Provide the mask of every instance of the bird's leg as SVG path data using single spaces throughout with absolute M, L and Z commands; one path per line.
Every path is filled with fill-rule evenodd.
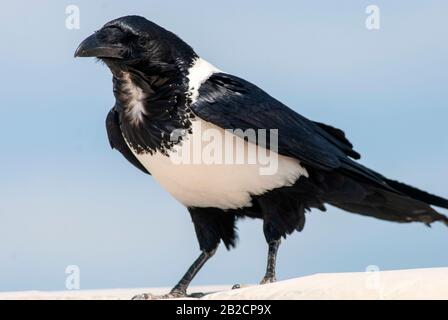
M 263 284 L 272 283 L 276 281 L 275 271 L 276 265 L 276 259 L 279 246 L 281 242 L 280 238 L 277 240 L 273 240 L 269 242 L 269 246 L 266 271 L 265 275 L 259 284 Z M 231 288 L 234 289 L 238 289 L 243 288 L 248 286 L 246 285 L 236 284 Z
M 134 300 L 141 300 L 164 299 L 181 298 L 187 296 L 187 289 L 190 283 L 195 276 L 202 267 L 214 254 L 217 249 L 210 251 L 203 251 L 199 256 L 193 263 L 181 279 L 172 289 L 168 294 L 162 295 L 153 295 L 149 293 L 145 293 L 137 295 L 132 298 Z M 199 297 L 203 294 L 193 294 L 192 297 Z
M 279 240 L 274 240 L 269 243 L 269 247 L 268 254 L 266 271 L 265 275 L 261 281 L 260 284 L 262 284 L 271 283 L 276 281 L 275 271 L 276 265 L 276 259 L 279 246 L 281 242 L 280 238 Z
M 195 276 L 205 263 L 213 256 L 217 249 L 209 252 L 203 251 L 200 255 L 190 267 L 178 283 L 173 288 L 170 293 L 176 295 L 176 294 L 185 296 L 188 287 L 190 283 Z

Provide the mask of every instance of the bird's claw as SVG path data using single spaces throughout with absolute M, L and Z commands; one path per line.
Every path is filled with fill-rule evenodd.
M 261 280 L 260 285 L 272 283 L 276 282 L 276 277 L 274 276 L 266 276 Z
M 187 297 L 187 293 L 182 291 L 171 291 L 170 293 L 161 295 L 156 295 L 149 293 L 144 293 L 136 295 L 131 299 L 133 300 L 154 300 L 169 299 L 173 299 Z
M 192 293 L 188 296 L 187 293 L 183 291 L 171 291 L 170 293 L 161 295 L 156 295 L 149 293 L 144 293 L 136 295 L 131 299 L 134 300 L 154 300 L 171 299 L 186 298 L 184 297 L 195 298 L 201 298 L 206 295 L 204 294 L 206 293 L 198 292 Z

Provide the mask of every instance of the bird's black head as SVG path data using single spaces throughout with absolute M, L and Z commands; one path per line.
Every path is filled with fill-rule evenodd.
M 113 73 L 131 68 L 145 73 L 148 66 L 163 68 L 170 68 L 174 67 L 181 68 L 189 64 L 197 57 L 192 48 L 173 33 L 142 17 L 138 16 L 126 16 L 111 21 L 107 23 L 99 30 L 84 40 L 78 47 L 75 53 L 75 57 L 96 57 L 104 61 L 111 69 Z
M 119 114 L 120 128 L 128 143 L 138 152 L 151 152 L 155 150 L 163 151 L 168 148 L 174 143 L 170 138 L 171 132 L 175 129 L 188 129 L 190 125 L 190 112 L 187 105 L 191 102 L 188 91 L 188 77 L 189 69 L 198 57 L 191 47 L 174 34 L 142 17 L 136 16 L 126 16 L 106 23 L 101 29 L 83 41 L 76 50 L 75 57 L 96 57 L 105 62 L 113 74 L 113 84 L 116 101 L 114 108 Z

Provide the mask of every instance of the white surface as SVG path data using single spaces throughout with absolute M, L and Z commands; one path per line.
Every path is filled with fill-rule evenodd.
M 391 271 L 355 273 L 320 274 L 288 280 L 266 285 L 249 287 L 236 290 L 229 290 L 230 286 L 218 286 L 192 287 L 189 292 L 206 292 L 221 291 L 207 295 L 202 299 L 448 299 L 448 268 L 435 268 L 431 269 L 422 269 Z M 144 292 L 150 292 L 156 294 L 165 293 L 169 290 L 165 288 L 153 288 L 151 289 L 121 289 L 99 290 L 88 290 L 57 292 L 43 292 L 33 291 L 0 293 L 0 299 L 130 299 L 133 295 Z

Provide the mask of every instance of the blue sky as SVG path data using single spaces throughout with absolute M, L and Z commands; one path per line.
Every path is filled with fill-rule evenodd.
M 446 128 L 448 113 L 448 52 L 446 14 L 448 7 L 446 1 L 289 1 L 214 1 L 27 1 L 19 0 L 3 4 L 0 14 L 1 60 L 0 88 L 2 123 L 0 130 L 0 290 L 64 290 L 66 265 L 79 265 L 81 272 L 81 288 L 168 286 L 174 284 L 198 254 L 198 247 L 188 212 L 151 179 L 140 173 L 109 147 L 104 126 L 105 116 L 114 103 L 110 71 L 92 59 L 73 59 L 73 53 L 80 41 L 111 19 L 128 14 L 142 15 L 176 33 L 193 46 L 198 53 L 221 69 L 253 82 L 306 117 L 343 128 L 363 157 L 362 162 L 392 178 L 399 179 L 448 197 L 448 142 Z M 419 224 L 401 225 L 345 213 L 330 207 L 327 213 L 314 212 L 308 215 L 305 230 L 288 238 L 279 250 L 278 278 L 282 279 L 321 272 L 363 271 L 369 264 L 385 269 L 447 266 L 448 229 L 437 224 L 431 229 Z M 240 240 L 238 248 L 228 253 L 223 247 L 196 277 L 194 284 L 225 284 L 258 282 L 264 273 L 266 249 L 260 221 L 247 220 L 239 224 Z M 365 28 L 365 7 L 374 3 L 381 8 L 381 30 L 370 31 Z M 80 7 L 80 30 L 65 29 L 65 7 L 74 3 Z

